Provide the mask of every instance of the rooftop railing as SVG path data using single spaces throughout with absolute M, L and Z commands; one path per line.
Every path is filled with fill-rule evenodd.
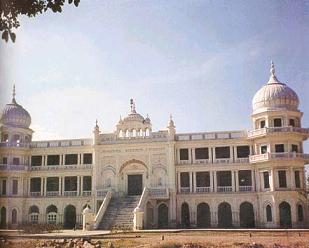
M 282 153 L 267 153 L 255 155 L 253 155 L 249 157 L 250 163 L 263 162 L 263 161 L 274 160 L 278 160 L 297 159 L 304 159 L 308 164 L 309 160 L 309 154 L 300 153 L 292 152 L 284 152 Z
M 59 147 L 63 147 L 82 146 L 87 146 L 92 145 L 93 142 L 92 139 L 74 139 L 70 140 L 58 140 L 40 141 L 32 141 L 30 145 L 31 148 L 42 148 Z
M 297 127 L 288 126 L 284 127 L 266 127 L 264 128 L 247 131 L 247 136 L 248 138 L 252 138 L 260 136 L 263 136 L 269 133 L 288 132 L 293 132 L 298 133 L 305 134 L 309 136 L 309 128 L 303 128 Z
M 237 139 L 246 137 L 246 135 L 245 131 L 230 131 L 228 132 L 210 132 L 194 133 L 176 134 L 176 140 L 179 141 L 202 140 L 206 140 L 225 139 Z

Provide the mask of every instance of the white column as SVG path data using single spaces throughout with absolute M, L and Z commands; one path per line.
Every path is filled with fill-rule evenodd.
M 236 187 L 235 189 L 235 174 L 233 170 L 231 171 L 232 179 L 232 191 L 235 191 Z
M 211 171 L 209 172 L 210 178 L 210 192 L 214 192 L 213 179 L 213 172 Z
M 255 177 L 256 179 L 255 174 L 255 170 L 251 170 L 251 177 L 252 185 L 251 183 L 252 187 L 252 191 L 255 191 L 255 186 L 256 188 L 255 183 Z
M 180 176 L 181 178 L 181 173 L 179 173 L 181 172 L 177 173 L 177 177 L 178 187 L 178 193 L 182 192 L 181 191 L 180 189 L 181 187 L 181 183 Z
M 65 177 L 62 177 L 62 193 L 64 196 L 65 186 Z
M 81 181 L 81 182 L 80 186 L 81 184 L 80 191 L 81 192 L 80 195 L 83 195 L 83 176 L 80 177 Z
M 81 164 L 80 155 L 81 154 L 77 154 L 78 158 L 77 163 L 79 166 Z
M 41 177 L 41 193 L 40 191 L 41 195 L 42 196 L 44 192 L 43 191 L 44 182 L 44 178 Z
M 46 177 L 42 178 L 44 179 L 44 196 L 46 196 L 47 186 L 47 178 Z
M 239 172 L 237 169 L 235 172 L 236 186 L 236 190 L 235 188 L 236 192 L 239 192 Z
M 289 171 L 290 177 L 290 181 L 289 179 L 290 182 L 289 183 L 290 189 L 295 189 L 295 183 L 294 180 L 295 182 L 294 178 L 293 174 L 294 176 L 294 171 L 292 167 L 291 167 Z
M 196 190 L 196 172 L 193 172 L 193 191 L 195 194 Z
M 269 178 L 270 190 L 273 191 L 275 190 L 276 184 L 275 179 L 275 175 L 274 175 L 276 171 L 273 169 L 272 169 L 268 172 L 270 173 Z
M 217 192 L 217 171 L 214 171 L 214 192 Z
M 80 195 L 80 176 L 77 176 L 77 195 Z
M 189 182 L 190 188 L 190 192 L 193 192 L 192 187 L 192 172 L 189 172 Z
M 58 193 L 60 197 L 61 194 L 61 177 L 59 177 L 58 180 L 59 180 L 58 187 Z

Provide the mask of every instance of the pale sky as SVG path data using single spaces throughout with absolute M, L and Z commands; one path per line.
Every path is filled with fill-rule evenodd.
M 31 128 L 35 130 L 34 139 L 86 138 L 91 137 L 96 117 L 103 132 L 113 132 L 120 115 L 125 116 L 129 110 L 129 99 L 134 98 L 138 112 L 145 116 L 148 112 L 155 130 L 165 130 L 170 114 L 174 116 L 177 132 L 243 130 L 251 128 L 250 116 L 252 108 L 251 101 L 256 91 L 266 83 L 269 77 L 270 59 L 274 61 L 278 78 L 296 91 L 301 101 L 300 110 L 304 112 L 302 123 L 303 127 L 309 127 L 309 1 L 234 1 L 170 1 L 124 1 L 81 0 L 80 7 L 66 6 L 62 14 L 46 13 L 35 18 L 21 17 L 21 26 L 17 32 L 16 44 L 0 42 L 0 105 L 10 102 L 12 85 L 16 83 L 17 101 L 27 109 L 33 118 Z M 309 152 L 308 141 L 305 149 Z

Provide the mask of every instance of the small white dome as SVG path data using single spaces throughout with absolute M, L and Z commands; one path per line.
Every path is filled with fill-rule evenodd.
M 31 117 L 29 113 L 20 105 L 16 102 L 15 97 L 15 87 L 14 85 L 13 94 L 12 103 L 6 104 L 3 110 L 0 121 L 3 125 L 7 125 L 16 127 L 29 128 L 29 127 L 31 123 Z
M 253 113 L 261 112 L 263 111 L 283 109 L 290 110 L 298 110 L 299 103 L 299 99 L 296 93 L 290 88 L 286 84 L 282 83 L 276 78 L 275 73 L 274 64 L 272 63 L 270 72 L 271 74 L 269 80 L 266 85 L 265 85 L 259 90 L 257 92 L 253 98 L 252 102 L 253 108 Z

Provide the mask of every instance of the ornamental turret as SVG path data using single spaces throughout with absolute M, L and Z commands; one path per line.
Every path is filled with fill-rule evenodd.
M 175 138 L 176 131 L 176 127 L 173 120 L 173 119 L 171 114 L 170 117 L 167 128 L 168 128 L 169 140 L 174 140 Z

